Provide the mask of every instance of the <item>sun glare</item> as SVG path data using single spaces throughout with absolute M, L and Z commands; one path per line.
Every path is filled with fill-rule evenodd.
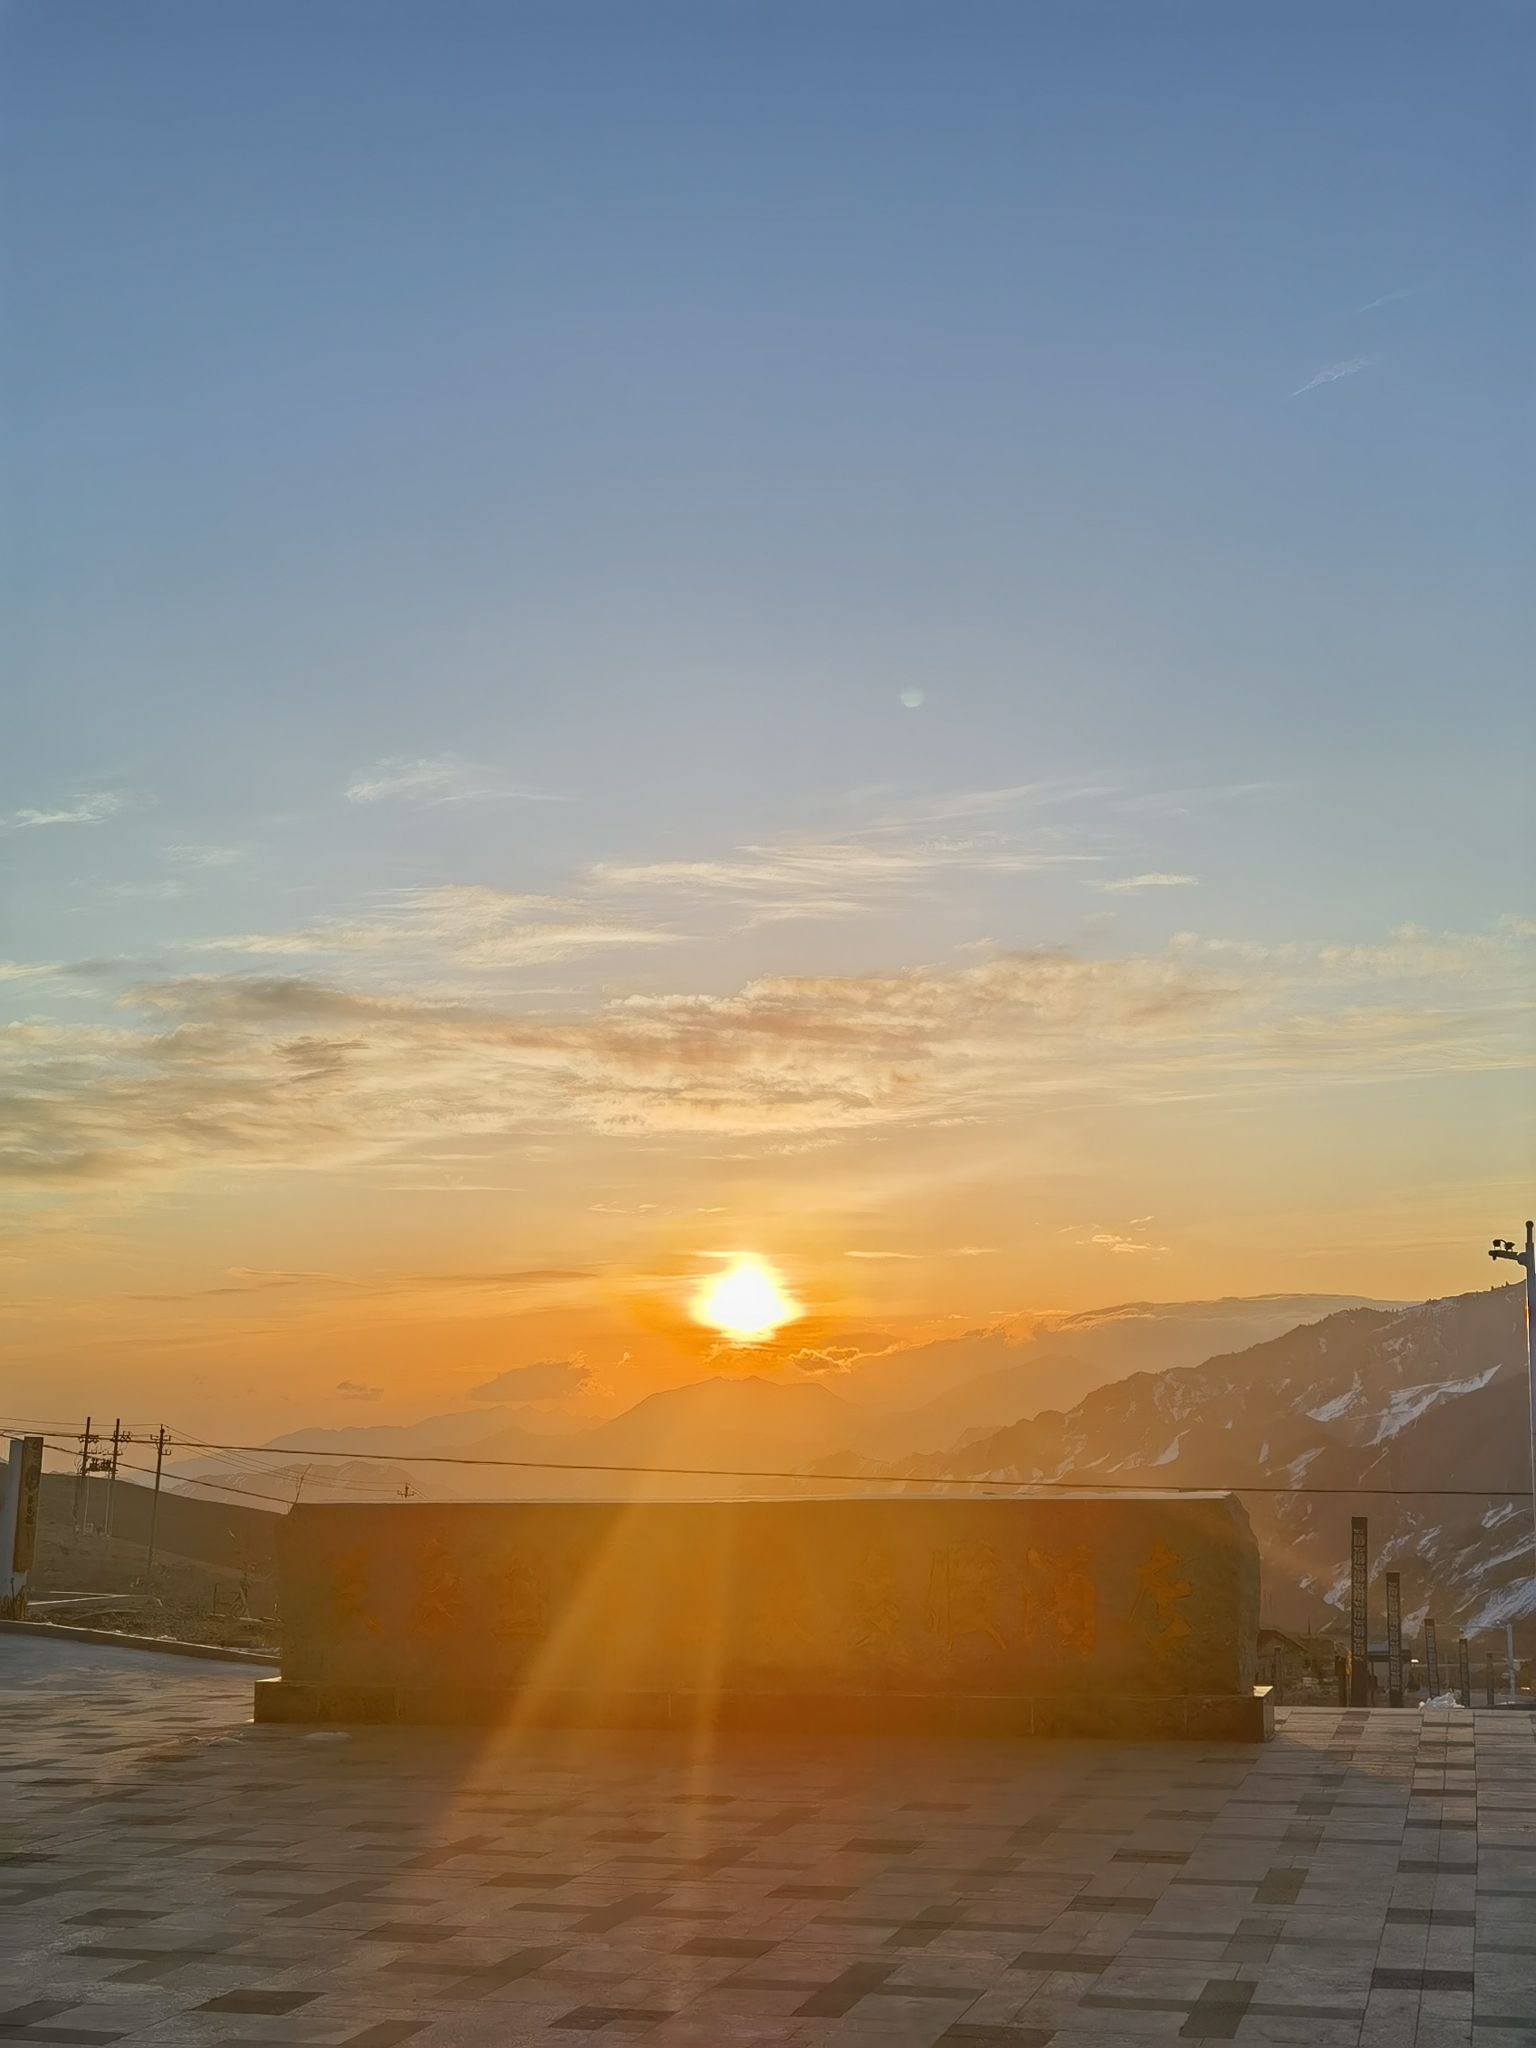
M 759 1257 L 744 1254 L 735 1256 L 729 1266 L 709 1280 L 695 1295 L 691 1310 L 697 1322 L 716 1329 L 737 1342 L 750 1343 L 769 1338 L 778 1328 L 802 1315 L 802 1306 L 789 1295 L 775 1269 Z

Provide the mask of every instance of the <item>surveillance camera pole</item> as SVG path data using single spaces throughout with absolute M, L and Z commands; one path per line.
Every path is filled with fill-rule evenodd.
M 1536 1226 L 1528 1219 L 1525 1225 L 1525 1242 L 1523 1250 L 1516 1249 L 1511 1240 L 1495 1239 L 1488 1256 L 1493 1260 L 1508 1260 L 1522 1266 L 1524 1273 L 1525 1318 L 1531 1434 L 1531 1460 L 1533 1539 L 1532 1573 L 1536 1577 L 1536 1353 L 1533 1349 L 1533 1329 L 1536 1325 Z

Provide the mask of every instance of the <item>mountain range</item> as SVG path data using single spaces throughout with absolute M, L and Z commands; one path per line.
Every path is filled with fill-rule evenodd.
M 899 1456 L 918 1446 L 942 1447 L 1053 1407 L 1068 1406 L 1101 1385 L 1133 1373 L 1195 1363 L 1219 1349 L 1249 1345 L 1342 1308 L 1360 1305 L 1360 1297 L 1279 1294 L 1201 1302 L 1127 1303 L 1073 1315 L 1036 1315 L 914 1346 L 880 1346 L 878 1338 L 844 1362 L 819 1370 L 783 1365 L 769 1352 L 759 1370 L 714 1376 L 662 1391 L 601 1422 L 585 1423 L 553 1404 L 493 1405 L 425 1417 L 413 1423 L 299 1429 L 271 1440 L 264 1450 L 275 1455 L 246 1479 L 287 1501 L 305 1452 L 397 1461 L 450 1456 L 527 1460 L 530 1467 L 552 1461 L 765 1467 L 803 1463 L 843 1448 L 869 1456 Z M 500 1490 L 490 1470 L 466 1471 L 459 1491 L 484 1497 Z M 219 1461 L 193 1460 L 173 1467 L 179 1479 L 217 1478 Z M 316 1465 L 305 1485 L 305 1498 L 324 1497 L 326 1468 Z M 449 1468 L 435 1467 L 434 1491 L 450 1488 Z M 516 1484 L 548 1492 L 550 1485 L 530 1473 Z M 552 1490 L 590 1490 L 566 1474 Z
M 864 1358 L 855 1370 L 792 1377 L 720 1376 L 656 1393 L 592 1427 L 542 1415 L 535 1424 L 498 1409 L 431 1417 L 412 1425 L 295 1432 L 240 1461 L 198 1460 L 173 1468 L 190 1491 L 229 1485 L 272 1501 L 414 1494 L 446 1498 L 582 1497 L 802 1491 L 859 1476 L 929 1486 L 949 1478 L 1012 1485 L 1071 1482 L 1231 1488 L 1245 1497 L 1264 1555 L 1266 1619 L 1295 1626 L 1336 1621 L 1346 1598 L 1350 1516 L 1368 1515 L 1375 1572 L 1400 1571 L 1408 1627 L 1432 1610 L 1442 1630 L 1534 1624 L 1527 1396 L 1518 1289 L 1498 1288 L 1428 1304 L 1335 1304 L 1291 1296 L 1219 1303 L 1131 1304 L 1085 1317 L 1046 1320 L 1021 1338 L 992 1330 Z M 1079 1397 L 1043 1408 L 1039 1389 L 1074 1385 L 1092 1383 Z
M 945 1451 L 906 1458 L 898 1469 L 914 1478 L 964 1477 L 1012 1483 L 1062 1480 L 1228 1488 L 1243 1494 L 1261 1542 L 1267 1616 L 1299 1625 L 1336 1618 L 1348 1596 L 1349 1518 L 1367 1516 L 1374 1573 L 1400 1572 L 1406 1625 L 1416 1626 L 1425 1613 L 1472 1633 L 1536 1617 L 1530 1496 L 1530 1429 L 1520 1288 L 1500 1288 L 1415 1306 L 1345 1311 L 1240 1352 L 1103 1387 L 1066 1411 L 1045 1412 Z

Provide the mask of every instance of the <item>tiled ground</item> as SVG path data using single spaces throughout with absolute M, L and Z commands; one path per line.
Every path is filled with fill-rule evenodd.
M 720 2048 L 744 2042 L 1102 2047 L 1157 2038 L 1434 2048 L 1536 2045 L 1536 1716 L 1292 1710 L 1267 1748 L 730 1742 L 711 1754 L 662 1737 L 536 1739 L 514 1748 L 424 1731 L 359 1732 L 352 1740 L 249 1726 L 249 1673 L 163 1657 L 101 1658 L 0 1634 L 0 2042 L 322 2044 L 383 2048 L 630 2040 Z

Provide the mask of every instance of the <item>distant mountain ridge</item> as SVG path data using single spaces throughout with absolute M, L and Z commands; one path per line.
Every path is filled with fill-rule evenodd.
M 1011 1482 L 1110 1479 L 1194 1487 L 1341 1489 L 1245 1494 L 1264 1551 L 1267 1611 L 1299 1621 L 1325 1619 L 1347 1592 L 1348 1518 L 1363 1512 L 1370 1522 L 1375 1570 L 1400 1570 L 1405 1611 L 1474 1630 L 1536 1617 L 1536 1585 L 1532 1585 L 1527 1396 L 1520 1288 L 1495 1289 L 1404 1308 L 1353 1308 L 1246 1350 L 1102 1387 L 1067 1411 L 1048 1411 L 943 1452 L 913 1455 L 899 1466 L 913 1477 L 991 1478 Z M 1465 1497 L 1460 1490 L 1485 1487 L 1486 1497 Z
M 294 1433 L 236 1467 L 211 1459 L 174 1468 L 179 1484 L 224 1483 L 272 1500 L 378 1497 L 498 1498 L 806 1491 L 850 1472 L 921 1479 L 1072 1480 L 1231 1488 L 1244 1495 L 1264 1552 L 1266 1617 L 1283 1625 L 1336 1620 L 1347 1586 L 1349 1516 L 1369 1517 L 1375 1570 L 1398 1569 L 1411 1624 L 1429 1607 L 1444 1629 L 1536 1624 L 1536 1589 L 1532 1586 L 1525 1367 L 1518 1289 L 1499 1288 L 1421 1305 L 1350 1306 L 1237 1348 L 1120 1377 L 1057 1409 L 1026 1410 L 1040 1343 L 1060 1337 L 1060 1322 L 1026 1345 L 981 1332 L 992 1370 L 967 1380 L 979 1349 L 966 1338 L 896 1354 L 891 1390 L 906 1393 L 927 1358 L 944 1384 L 926 1404 L 880 1406 L 841 1372 L 819 1380 L 721 1376 L 656 1393 L 597 1426 L 544 1436 L 507 1422 L 507 1409 L 430 1418 L 422 1424 Z M 1143 1355 L 1177 1358 L 1204 1330 L 1231 1331 L 1315 1297 L 1277 1297 L 1261 1303 L 1131 1306 L 1088 1319 L 1089 1371 L 1100 1372 L 1140 1334 Z M 1010 1417 L 1001 1427 L 949 1422 L 1001 1403 Z M 678 1468 L 761 1475 L 737 1480 L 678 1477 Z M 636 1468 L 658 1473 L 637 1485 Z
M 303 1498 L 354 1497 L 366 1488 L 367 1460 L 388 1458 L 391 1467 L 377 1466 L 381 1491 L 400 1492 L 408 1485 L 446 1497 L 502 1497 L 511 1486 L 538 1494 L 589 1490 L 569 1469 L 540 1477 L 536 1467 L 575 1467 L 585 1458 L 614 1463 L 656 1463 L 669 1442 L 668 1463 L 743 1467 L 800 1466 L 838 1452 L 896 1459 L 918 1445 L 946 1446 L 1050 1407 L 1066 1407 L 1094 1388 L 1134 1371 L 1194 1363 L 1218 1346 L 1253 1342 L 1346 1305 L 1359 1305 L 1360 1296 L 1275 1295 L 1173 1303 L 1129 1302 L 1078 1313 L 1034 1316 L 1023 1331 L 982 1327 L 924 1344 L 868 1352 L 848 1370 L 715 1376 L 654 1394 L 602 1422 L 582 1422 L 552 1404 L 493 1404 L 400 1423 L 363 1423 L 292 1430 L 268 1442 L 269 1466 L 242 1457 L 238 1485 L 281 1504 L 290 1501 L 303 1471 Z M 232 1476 L 227 1460 L 193 1457 L 175 1461 L 171 1476 L 186 1485 Z M 522 1463 L 522 1476 L 497 1479 L 494 1467 L 413 1464 L 413 1459 L 486 1458 Z M 360 1461 L 343 1468 L 344 1452 Z
M 1004 1329 L 973 1330 L 959 1337 L 870 1357 L 834 1383 L 861 1416 L 860 1447 L 901 1452 L 918 1443 L 954 1444 L 968 1432 L 996 1427 L 1043 1411 L 1069 1407 L 1097 1388 L 1135 1373 L 1196 1364 L 1216 1352 L 1240 1349 L 1349 1308 L 1402 1306 L 1351 1295 L 1282 1294 L 1165 1303 L 1131 1302 L 1072 1314 L 1036 1316 L 1021 1334 Z
M 590 1497 L 616 1492 L 719 1492 L 719 1483 L 707 1477 L 692 1485 L 676 1476 L 689 1468 L 800 1471 L 851 1442 L 856 1425 L 844 1402 L 824 1384 L 719 1376 L 652 1394 L 606 1422 L 567 1435 L 537 1435 L 487 1416 L 431 1418 L 426 1425 L 293 1432 L 265 1448 L 270 1462 L 254 1464 L 249 1453 L 236 1475 L 218 1458 L 196 1457 L 170 1468 L 178 1485 L 214 1485 L 222 1479 L 286 1505 L 295 1499 L 358 1498 L 375 1474 L 374 1497 L 413 1491 L 443 1498 Z M 672 1467 L 652 1486 L 633 1489 L 635 1472 Z M 473 1437 L 456 1436 L 452 1426 L 462 1421 L 480 1425 Z

